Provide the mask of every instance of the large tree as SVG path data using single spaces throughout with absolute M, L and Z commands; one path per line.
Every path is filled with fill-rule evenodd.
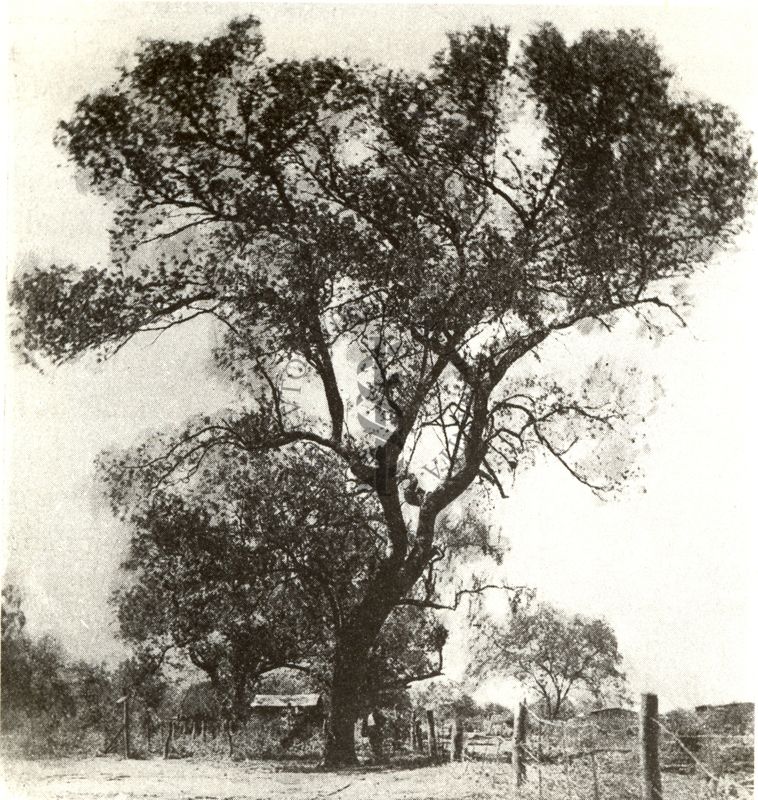
M 112 263 L 104 268 L 53 265 L 18 277 L 11 295 L 23 323 L 18 331 L 24 349 L 61 363 L 91 349 L 108 356 L 143 331 L 161 331 L 203 316 L 216 320 L 225 337 L 216 354 L 219 366 L 251 393 L 247 406 L 195 421 L 165 444 L 162 459 L 166 479 L 190 470 L 212 448 L 289 451 L 294 443 L 311 443 L 347 466 L 378 503 L 387 547 L 362 580 L 361 597 L 342 626 L 332 665 L 329 763 L 354 761 L 353 720 L 371 649 L 390 613 L 408 598 L 421 602 L 425 571 L 439 556 L 438 517 L 480 478 L 497 487 L 528 445 L 544 449 L 597 491 L 624 477 L 623 464 L 593 459 L 583 443 L 621 432 L 619 408 L 599 390 L 597 372 L 587 386 L 574 374 L 571 387 L 554 385 L 536 355 L 550 336 L 591 318 L 610 328 L 623 314 L 674 311 L 677 283 L 709 260 L 739 229 L 753 170 L 745 133 L 727 108 L 676 94 L 655 47 L 639 33 L 587 32 L 570 44 L 550 25 L 531 34 L 514 60 L 506 29 L 480 26 L 451 36 L 426 73 L 413 74 L 325 59 L 274 61 L 266 57 L 257 20 L 234 20 L 223 35 L 200 42 L 146 41 L 110 87 L 80 101 L 59 137 L 90 187 L 113 205 Z M 281 378 L 295 355 L 307 366 L 306 385 L 320 396 L 306 408 Z M 433 477 L 416 475 L 437 438 L 443 450 Z

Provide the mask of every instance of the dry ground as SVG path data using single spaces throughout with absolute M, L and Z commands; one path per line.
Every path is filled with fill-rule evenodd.
M 283 767 L 272 762 L 216 762 L 181 760 L 126 761 L 114 758 L 96 758 L 81 760 L 27 761 L 7 762 L 3 768 L 3 784 L 9 800 L 120 800 L 130 798 L 165 800 L 312 800 L 329 797 L 335 800 L 429 800 L 503 798 L 501 782 L 507 779 L 504 768 L 497 767 L 497 787 L 492 787 L 492 778 L 477 764 L 476 771 L 461 764 L 380 771 L 368 768 L 331 773 L 305 767 Z M 489 787 L 483 785 L 489 779 Z
M 115 757 L 76 760 L 8 761 L 1 767 L 0 798 L 11 800 L 173 800 L 320 800 L 327 797 L 336 800 L 517 800 L 509 765 L 476 762 L 410 769 L 387 769 L 382 771 L 370 768 L 330 773 L 302 765 L 284 765 L 273 762 L 215 762 L 196 760 L 122 760 Z M 551 775 L 549 770 L 543 773 L 542 790 L 539 794 L 535 774 L 519 797 L 528 800 L 541 796 L 546 800 L 592 800 L 593 794 L 589 785 L 576 774 L 570 790 L 560 780 L 562 774 Z M 600 797 L 604 800 L 639 798 L 639 789 L 634 775 L 606 775 L 601 778 Z M 664 794 L 667 800 L 694 800 L 712 795 L 690 778 L 665 775 Z

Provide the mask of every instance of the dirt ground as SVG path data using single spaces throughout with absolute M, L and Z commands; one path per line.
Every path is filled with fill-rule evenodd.
M 395 769 L 360 768 L 351 771 L 323 772 L 312 766 L 271 762 L 231 762 L 184 759 L 123 760 L 115 757 L 76 760 L 64 759 L 44 761 L 7 761 L 0 766 L 0 798 L 10 800 L 216 800 L 387 800 L 514 800 L 517 796 L 525 800 L 585 800 L 596 796 L 589 777 L 575 770 L 570 788 L 561 782 L 563 770 L 544 768 L 539 778 L 533 773 L 518 795 L 513 785 L 510 764 L 471 762 L 430 767 Z M 708 785 L 691 777 L 664 775 L 664 797 L 671 800 L 700 800 L 704 798 L 744 798 L 752 796 L 752 791 L 723 786 L 716 795 Z M 635 774 L 601 774 L 598 796 L 605 800 L 639 800 L 640 790 Z
M 83 760 L 10 761 L 3 764 L 0 796 L 9 800 L 120 800 L 128 798 L 172 800 L 320 800 L 327 797 L 342 800 L 479 800 L 510 797 L 508 768 L 503 765 L 460 764 L 380 771 L 369 768 L 333 773 L 323 772 L 311 767 L 284 766 L 269 762 L 216 762 L 181 760 L 126 761 L 115 758 L 96 758 Z

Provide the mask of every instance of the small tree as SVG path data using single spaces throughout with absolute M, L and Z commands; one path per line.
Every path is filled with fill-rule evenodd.
M 517 611 L 507 625 L 488 623 L 480 628 L 476 655 L 470 667 L 472 674 L 480 676 L 494 672 L 514 677 L 534 692 L 549 718 L 557 718 L 567 711 L 570 693 L 581 687 L 598 698 L 622 692 L 625 678 L 620 669 L 622 659 L 614 632 L 604 620 L 566 614 L 545 602 Z
M 76 714 L 76 723 L 84 730 L 95 730 L 106 733 L 116 725 L 121 711 L 116 705 L 121 687 L 114 687 L 114 674 L 104 664 L 94 665 L 84 661 L 78 661 L 69 667 L 68 672 L 75 690 Z

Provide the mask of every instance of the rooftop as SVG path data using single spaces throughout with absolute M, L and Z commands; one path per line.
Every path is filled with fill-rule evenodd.
M 256 694 L 250 705 L 253 708 L 292 708 L 315 707 L 321 702 L 321 695 L 318 693 L 302 693 L 300 694 Z

